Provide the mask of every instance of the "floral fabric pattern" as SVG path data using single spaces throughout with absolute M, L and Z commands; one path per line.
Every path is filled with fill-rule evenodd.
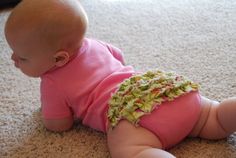
M 150 114 L 156 107 L 161 105 L 162 102 L 167 101 L 171 101 L 180 96 L 193 91 L 197 91 L 199 86 L 195 83 L 189 80 L 184 77 L 171 72 L 164 72 L 157 70 L 153 71 L 149 71 L 143 74 L 135 75 L 124 81 L 120 84 L 118 89 L 112 96 L 109 102 L 108 119 L 112 128 L 116 126 L 121 119 L 125 119 L 136 125 L 138 125 L 139 120 L 143 115 Z

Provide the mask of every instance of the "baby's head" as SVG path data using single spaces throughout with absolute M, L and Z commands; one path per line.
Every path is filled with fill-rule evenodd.
M 31 77 L 38 77 L 46 72 L 56 66 L 59 67 L 67 63 L 72 55 L 79 50 L 86 32 L 87 24 L 87 17 L 85 12 L 78 1 L 79 0 L 24 0 L 17 5 L 10 15 L 6 23 L 5 30 L 5 35 L 9 45 L 13 51 L 12 58 L 14 60 L 16 67 L 20 68 L 22 72 Z

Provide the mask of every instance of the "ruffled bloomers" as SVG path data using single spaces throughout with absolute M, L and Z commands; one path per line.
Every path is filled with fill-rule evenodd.
M 180 96 L 193 91 L 197 91 L 199 86 L 195 83 L 182 76 L 176 74 L 171 72 L 164 72 L 157 70 L 153 71 L 149 71 L 145 73 L 141 74 L 135 75 L 125 80 L 120 84 L 118 89 L 112 96 L 109 102 L 108 119 L 112 128 L 116 126 L 120 120 L 125 119 L 138 126 L 139 119 L 144 115 L 150 114 L 154 109 L 161 105 L 162 102 L 167 101 L 171 101 Z

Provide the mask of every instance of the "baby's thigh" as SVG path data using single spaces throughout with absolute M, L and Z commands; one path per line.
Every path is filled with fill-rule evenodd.
M 122 120 L 114 129 L 109 131 L 108 134 L 108 146 L 112 157 L 132 157 L 142 150 L 144 150 L 151 147 L 152 148 L 157 148 L 161 149 L 162 145 L 158 137 L 148 130 L 144 128 L 140 127 L 136 127 L 132 124 L 125 120 Z
M 195 125 L 189 136 L 192 137 L 198 137 L 200 133 L 207 121 L 209 116 L 210 110 L 213 104 L 218 104 L 218 102 L 211 100 L 203 96 L 199 96 L 201 97 L 201 109 L 200 116 L 198 121 Z

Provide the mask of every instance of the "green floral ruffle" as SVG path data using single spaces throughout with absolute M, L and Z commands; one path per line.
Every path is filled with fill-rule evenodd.
M 136 125 L 142 116 L 146 114 L 151 113 L 155 107 L 159 105 L 165 101 L 170 101 L 184 94 L 189 92 L 198 90 L 198 84 L 194 83 L 187 79 L 174 73 L 167 73 L 157 70 L 155 71 L 149 71 L 143 74 L 132 76 L 131 78 L 127 79 L 120 84 L 119 88 L 112 96 L 109 102 L 108 118 L 112 128 L 116 126 L 118 122 L 122 119 L 126 119 L 132 123 Z

